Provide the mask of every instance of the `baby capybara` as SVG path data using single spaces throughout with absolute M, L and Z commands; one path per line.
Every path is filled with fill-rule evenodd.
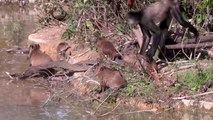
M 111 42 L 104 39 L 101 39 L 97 40 L 96 46 L 98 50 L 98 52 L 102 53 L 103 55 L 107 55 L 111 60 L 115 60 L 116 58 L 121 59 L 122 59 L 122 57 L 118 52 L 114 46 Z
M 36 66 L 40 65 L 47 64 L 47 63 L 52 61 L 52 58 L 48 55 L 40 50 L 40 45 L 38 44 L 34 44 L 30 45 L 30 47 L 29 54 L 30 66 Z
M 59 43 L 56 50 L 57 50 L 58 58 L 60 60 L 64 60 L 68 59 L 71 54 L 71 52 L 67 50 L 70 48 L 71 48 L 68 43 L 64 42 L 60 42 L 62 43 Z
M 125 79 L 123 77 L 120 71 L 114 69 L 108 68 L 104 66 L 99 66 L 101 67 L 97 68 L 96 73 L 97 76 L 100 80 L 100 84 L 102 89 L 105 90 L 106 88 L 117 89 L 125 87 L 127 83 Z

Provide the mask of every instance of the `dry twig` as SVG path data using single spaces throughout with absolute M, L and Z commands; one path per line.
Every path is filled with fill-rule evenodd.
M 180 100 L 189 98 L 193 98 L 202 96 L 206 95 L 213 94 L 213 91 L 208 92 L 202 93 L 201 93 L 189 96 L 178 97 L 174 97 L 171 99 L 176 100 Z
M 114 94 L 115 89 L 102 101 L 103 102 L 98 105 L 100 106 L 98 106 L 93 114 L 95 114 L 101 106 L 112 94 L 113 92 Z

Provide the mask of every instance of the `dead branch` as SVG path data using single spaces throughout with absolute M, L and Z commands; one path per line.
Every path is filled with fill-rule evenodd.
M 53 61 L 55 62 L 50 62 L 47 64 L 39 66 L 34 66 L 29 68 L 25 71 L 23 73 L 19 73 L 11 75 L 12 76 L 14 77 L 18 77 L 20 79 L 24 79 L 33 75 L 36 73 L 38 73 L 44 70 L 47 70 L 56 68 L 60 68 L 68 70 L 72 73 L 77 72 L 84 72 L 88 70 L 91 66 L 92 65 L 96 63 L 95 61 L 85 61 L 74 64 L 70 64 L 64 61 Z
M 170 76 L 176 72 L 179 71 L 185 70 L 196 66 L 196 64 L 194 64 L 190 65 L 182 66 L 176 69 L 173 69 L 169 71 L 164 73 L 164 75 L 169 75 Z
M 29 49 L 25 47 L 14 46 L 14 47 L 6 49 L 6 52 L 12 54 L 28 54 L 29 53 Z
M 107 115 L 112 113 L 120 104 L 122 102 L 119 102 L 112 110 L 97 117 L 103 117 Z
M 137 28 L 138 29 L 134 29 L 132 30 L 136 37 L 138 43 L 141 49 L 143 42 L 143 35 L 141 31 L 141 29 Z
M 213 94 L 213 91 L 208 91 L 210 92 L 201 93 L 190 96 L 177 97 L 171 98 L 174 100 L 180 100 L 190 98 L 198 97 L 206 95 Z
M 182 43 L 184 44 L 181 43 L 173 45 L 166 45 L 165 47 L 168 49 L 176 49 L 189 48 L 199 48 L 212 47 L 213 46 L 213 42 L 204 42 L 206 43 L 192 44 L 188 44 Z
M 178 44 L 168 45 L 164 46 L 168 49 L 175 49 L 190 48 L 198 48 L 205 47 L 209 47 L 213 46 L 213 34 L 206 34 L 208 35 L 203 35 L 199 37 L 200 41 L 199 40 L 199 44 L 195 44 L 195 38 L 189 39 L 183 42 L 182 43 L 182 39 L 180 38 L 176 40 L 176 43 Z
M 109 94 L 99 105 L 94 112 L 93 115 L 95 114 L 105 101 L 115 92 L 115 88 L 113 91 L 109 93 Z
M 207 34 L 209 35 L 204 35 L 200 36 L 200 43 L 207 42 L 213 42 L 213 34 Z M 195 38 L 191 38 L 193 39 L 188 39 L 182 43 L 186 44 L 190 44 L 195 43 Z M 182 38 L 180 38 L 176 40 L 177 43 L 181 43 L 182 42 Z

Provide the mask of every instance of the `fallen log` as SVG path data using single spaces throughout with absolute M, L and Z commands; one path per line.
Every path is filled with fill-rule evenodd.
M 213 42 L 213 34 L 209 34 L 205 35 L 201 35 L 199 36 L 200 40 L 200 43 L 207 42 Z M 191 38 L 193 39 L 188 39 L 182 42 L 185 44 L 191 44 L 195 43 L 195 38 Z M 182 39 L 180 38 L 176 40 L 177 43 L 181 43 L 182 41 Z
M 190 48 L 201 48 L 212 47 L 213 46 L 213 42 L 203 42 L 205 43 L 192 44 L 188 44 L 182 43 L 171 45 L 166 45 L 164 46 L 168 49 L 175 49 Z
M 12 54 L 28 54 L 29 53 L 29 49 L 27 47 L 23 47 L 15 46 L 14 47 L 6 49 L 6 52 Z
M 51 69 L 60 68 L 67 70 L 72 73 L 79 72 L 83 72 L 87 71 L 90 67 L 96 63 L 98 62 L 94 61 L 85 61 L 74 64 L 70 64 L 64 61 L 52 61 L 54 62 L 49 62 L 48 64 L 37 66 L 33 66 L 29 68 L 22 73 L 16 73 L 11 75 L 12 77 L 16 77 L 20 79 L 24 79 L 29 77 L 37 73 L 41 73 L 39 72 L 46 70 L 47 72 Z

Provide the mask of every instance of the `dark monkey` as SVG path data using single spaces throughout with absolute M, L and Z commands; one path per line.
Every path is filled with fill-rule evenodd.
M 173 16 L 179 23 L 179 24 L 186 28 L 188 28 L 189 31 L 193 33 L 196 38 L 196 43 L 198 42 L 197 37 L 198 39 L 199 34 L 196 28 L 189 23 L 184 20 L 179 9 L 179 5 L 178 0 L 160 0 L 156 2 L 152 4 L 151 4 L 140 11 L 132 11 L 128 12 L 127 17 L 127 18 L 131 25 L 132 23 L 139 24 L 143 34 L 143 43 L 139 53 L 147 57 L 147 61 L 150 62 L 152 61 L 152 57 L 153 57 L 159 45 L 162 47 L 166 38 L 167 30 Z M 146 54 L 146 51 L 150 42 L 151 36 L 153 36 L 153 42 L 150 49 L 149 49 Z M 159 23 L 159 25 L 156 24 Z

